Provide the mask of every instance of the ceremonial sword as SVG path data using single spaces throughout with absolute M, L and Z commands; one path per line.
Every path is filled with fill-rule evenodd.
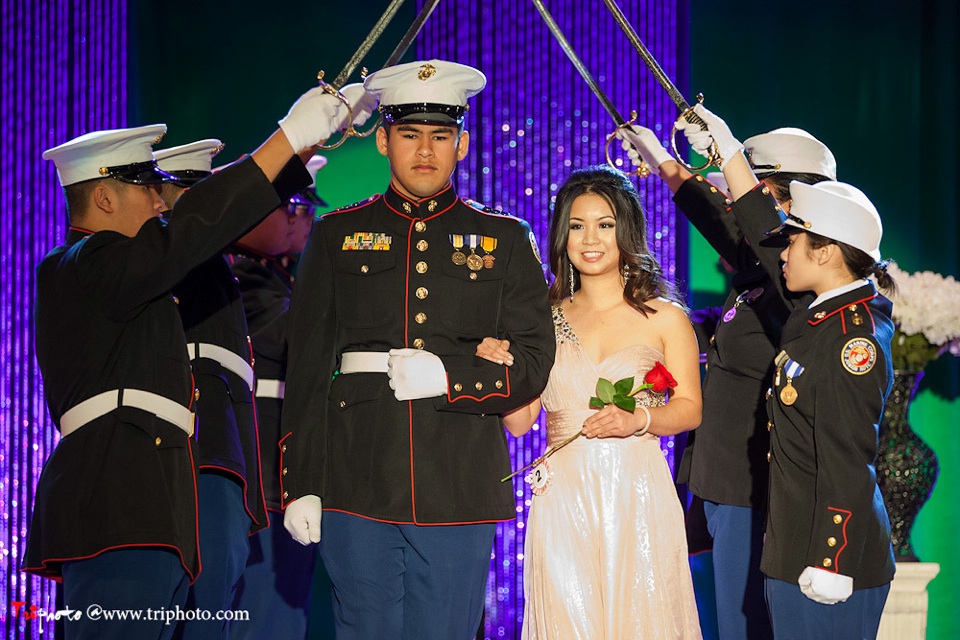
M 392 0 L 385 11 L 344 67 L 331 83 L 323 81 L 324 71 L 318 72 L 318 80 L 325 90 L 337 97 L 347 106 L 349 122 L 347 129 L 338 141 L 329 145 L 320 145 L 324 149 L 332 149 L 338 147 L 350 136 L 367 137 L 376 129 L 376 124 L 365 132 L 357 132 L 352 125 L 353 116 L 351 107 L 339 91 L 356 68 L 385 30 L 405 0 Z M 438 4 L 440 0 L 428 0 L 424 4 L 419 13 L 385 63 L 382 68 L 394 66 L 407 51 Z M 365 67 L 362 71 L 362 77 L 367 76 Z
M 682 118 L 688 122 L 699 125 L 706 130 L 706 125 L 696 113 L 641 40 L 636 32 L 628 21 L 615 0 L 603 0 L 624 33 L 647 67 L 653 74 L 655 78 L 681 112 L 678 120 L 674 122 L 673 131 L 671 137 L 671 145 L 675 158 L 688 169 L 692 171 L 699 171 L 711 165 L 719 167 L 722 161 L 715 142 L 711 145 L 706 163 L 699 167 L 693 167 L 684 161 L 676 146 L 677 121 Z M 703 103 L 703 94 L 697 94 L 698 103 Z
M 612 160 L 610 154 L 610 146 L 613 140 L 617 139 L 617 131 L 622 128 L 629 128 L 637 116 L 636 111 L 631 111 L 631 117 L 629 121 L 625 120 L 599 85 L 585 65 L 575 52 L 558 25 L 541 0 L 532 0 L 551 33 L 588 86 L 617 125 L 617 129 L 606 138 L 605 153 L 608 164 L 612 167 L 622 171 Z M 626 173 L 643 177 L 649 176 L 649 168 L 643 165 L 634 172 Z

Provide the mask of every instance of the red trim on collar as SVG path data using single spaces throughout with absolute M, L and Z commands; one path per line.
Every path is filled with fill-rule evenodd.
M 846 303 L 841 306 L 819 318 L 813 318 L 807 322 L 812 326 L 816 326 L 832 316 L 840 312 L 844 309 L 851 305 L 865 303 L 876 298 L 878 294 L 875 292 L 874 294 L 868 297 L 847 303 Z
M 73 226 L 68 227 L 68 231 L 75 231 L 84 234 L 88 236 L 94 234 L 95 232 L 90 230 L 79 227 Z

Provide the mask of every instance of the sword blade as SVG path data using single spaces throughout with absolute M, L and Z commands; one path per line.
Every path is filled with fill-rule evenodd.
M 593 77 L 591 73 L 580 59 L 541 0 L 532 0 L 548 27 L 548 28 L 589 88 L 619 127 L 627 123 Z
M 636 32 L 628 21 L 615 0 L 603 0 L 606 5 L 632 45 L 641 57 L 644 63 L 653 74 L 658 83 L 663 87 L 671 99 L 683 113 L 691 107 L 678 89 L 666 74 L 660 65 L 640 39 Z
M 391 0 L 389 5 L 356 51 L 333 81 L 330 83 L 334 88 L 338 90 L 343 87 L 347 80 L 381 35 L 401 6 L 404 0 Z
M 439 3 L 439 0 L 428 0 L 424 4 L 416 18 L 402 38 L 383 66 L 384 68 L 396 65 L 407 51 L 421 31 L 423 26 Z

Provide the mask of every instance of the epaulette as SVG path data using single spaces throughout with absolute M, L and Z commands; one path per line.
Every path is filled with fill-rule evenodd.
M 368 198 L 355 203 L 343 206 L 325 213 L 320 216 L 322 218 L 332 215 L 360 208 L 370 204 L 382 197 L 382 194 L 374 194 Z
M 461 202 L 479 212 L 489 215 L 501 216 L 502 217 L 521 221 L 523 220 L 502 210 L 497 209 L 484 205 L 469 198 L 461 198 Z

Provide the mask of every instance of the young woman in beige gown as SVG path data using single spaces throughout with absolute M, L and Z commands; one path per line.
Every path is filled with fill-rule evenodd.
M 525 605 L 522 638 L 527 639 L 585 640 L 694 639 L 701 637 L 688 560 L 682 509 L 657 437 L 694 429 L 701 420 L 698 348 L 688 317 L 673 295 L 647 245 L 645 217 L 636 190 L 625 176 L 603 165 L 575 171 L 558 193 L 550 231 L 550 264 L 556 278 L 551 288 L 557 345 L 556 361 L 541 398 L 503 418 L 505 427 L 516 437 L 528 431 L 544 407 L 549 447 L 579 432 L 584 434 L 546 459 L 546 484 L 534 494 L 527 525 L 524 558 Z M 663 363 L 678 383 L 665 405 L 663 395 L 644 390 L 637 394 L 637 409 L 631 414 L 611 404 L 597 411 L 588 406 L 600 376 L 613 382 L 633 375 L 638 385 L 657 361 Z M 509 340 L 487 339 L 478 347 L 477 356 L 510 364 Z

